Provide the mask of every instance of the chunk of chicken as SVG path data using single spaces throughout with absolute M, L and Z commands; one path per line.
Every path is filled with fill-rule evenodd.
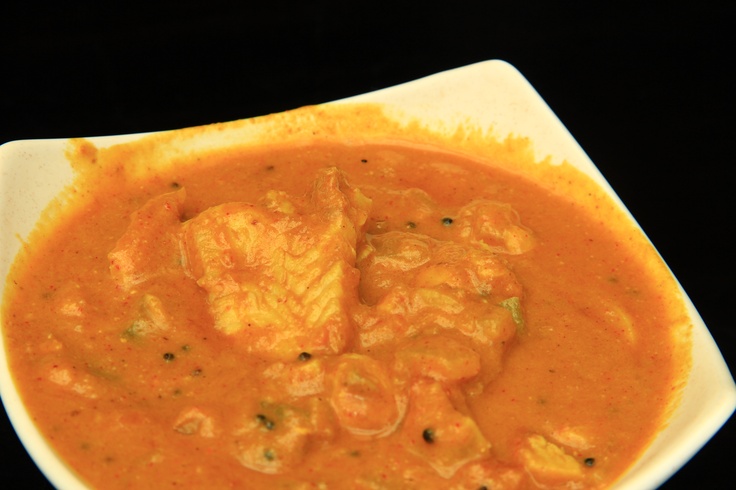
M 446 335 L 441 334 L 413 338 L 398 348 L 395 353 L 394 370 L 411 378 L 427 377 L 440 382 L 454 383 L 472 379 L 480 372 L 480 355 L 467 345 L 459 340 Z
M 301 352 L 336 354 L 342 352 L 351 335 L 352 325 L 348 313 L 350 301 L 357 301 L 358 272 L 355 268 L 356 245 L 367 216 L 370 200 L 348 184 L 340 170 L 332 168 L 319 171 L 311 194 L 303 198 L 291 198 L 282 193 L 272 192 L 260 204 L 228 203 L 210 208 L 183 225 L 183 241 L 190 273 L 207 293 L 216 328 L 228 335 L 236 335 L 248 352 L 274 359 L 291 360 Z
M 183 435 L 198 435 L 202 437 L 209 438 L 215 437 L 216 433 L 214 418 L 197 407 L 188 407 L 180 412 L 175 421 L 173 426 L 174 430 Z
M 515 334 L 518 321 L 504 302 L 512 298 L 519 298 L 522 293 L 521 287 L 512 272 L 493 253 L 469 246 L 436 240 L 423 235 L 400 232 L 390 232 L 370 237 L 357 260 L 363 279 L 360 290 L 363 300 L 374 309 L 362 317 L 361 343 L 367 346 L 424 333 L 438 333 L 444 330 L 455 330 L 486 346 L 500 345 Z
M 381 437 L 391 434 L 396 428 L 404 414 L 405 401 L 397 394 L 387 371 L 381 363 L 367 356 L 355 354 L 346 354 L 340 357 L 330 377 L 331 385 L 330 403 L 342 427 L 354 435 L 364 437 Z
M 372 236 L 361 251 L 359 259 L 359 267 L 366 278 L 361 285 L 361 293 L 367 304 L 375 304 L 399 283 L 415 288 L 428 288 L 452 290 L 463 295 L 491 299 L 496 298 L 498 302 L 511 297 L 520 297 L 522 288 L 513 274 L 495 254 L 460 244 L 437 240 L 424 235 L 399 232 L 390 232 L 384 234 Z
M 243 466 L 256 471 L 269 474 L 279 474 L 289 471 L 303 461 L 311 442 L 328 440 L 333 437 L 334 432 L 326 401 L 316 397 L 310 397 L 302 400 L 300 404 L 284 403 L 262 402 L 238 425 L 233 434 L 234 456 Z
M 182 258 L 180 243 L 180 216 L 185 197 L 184 188 L 174 192 L 168 193 L 152 198 L 140 209 L 132 214 L 130 225 L 118 241 L 115 247 L 108 255 L 110 270 L 113 279 L 122 290 L 128 291 L 137 285 L 171 271 L 181 272 Z
M 263 374 L 266 385 L 276 387 L 277 394 L 286 394 L 292 397 L 302 397 L 320 394 L 324 391 L 326 371 L 324 361 L 318 358 L 309 361 L 285 362 L 276 362 L 272 363 L 264 370 Z
M 168 331 L 171 327 L 171 322 L 162 302 L 157 296 L 149 294 L 144 294 L 140 300 L 140 306 L 138 314 L 129 326 L 122 333 L 121 338 L 123 341 L 132 340 L 146 336 L 152 333 Z
M 416 383 L 411 388 L 409 405 L 402 431 L 408 449 L 429 463 L 441 477 L 450 478 L 463 466 L 468 463 L 481 460 L 488 456 L 491 445 L 485 438 L 472 418 L 455 409 L 440 383 L 424 380 Z
M 454 220 L 454 224 L 457 228 L 459 237 L 465 242 L 478 244 L 492 252 L 516 255 L 524 253 L 534 247 L 536 240 L 530 230 L 521 224 L 517 213 L 509 204 L 486 200 L 476 200 L 460 208 Z
M 534 247 L 536 239 L 531 230 L 524 226 L 515 210 L 508 204 L 485 199 L 477 199 L 459 208 L 443 206 L 436 202 L 424 190 L 414 188 L 404 190 L 375 192 L 377 207 L 390 210 L 388 215 L 373 216 L 369 233 L 383 233 L 391 231 L 406 231 L 427 235 L 437 239 L 472 245 L 497 253 L 515 255 L 524 253 Z
M 537 434 L 527 438 L 526 443 L 520 450 L 520 456 L 526 469 L 530 473 L 539 481 L 549 483 L 564 481 L 575 481 L 583 478 L 583 468 L 580 462 L 566 452 L 560 447 L 550 442 L 542 436 Z

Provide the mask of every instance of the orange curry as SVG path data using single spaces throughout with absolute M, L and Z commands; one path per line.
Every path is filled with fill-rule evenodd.
M 457 154 L 409 144 L 316 142 L 305 144 L 240 148 L 138 177 L 125 176 L 125 151 L 96 180 L 93 196 L 35 234 L 8 280 L 3 319 L 12 371 L 34 420 L 71 468 L 94 488 L 457 489 L 599 488 L 610 486 L 633 462 L 665 421 L 678 381 L 678 356 L 670 326 L 676 313 L 666 299 L 675 291 L 663 278 L 653 252 L 642 253 L 635 230 L 531 179 Z M 592 185 L 571 168 L 559 168 L 569 185 Z

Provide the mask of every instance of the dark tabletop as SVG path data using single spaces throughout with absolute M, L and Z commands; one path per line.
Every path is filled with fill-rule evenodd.
M 580 2 L 582 7 L 559 7 L 552 1 L 360 2 L 325 0 L 295 3 L 271 2 L 271 6 L 226 0 L 141 2 L 57 2 L 53 4 L 10 0 L 0 10 L 0 143 L 18 139 L 106 135 L 179 128 L 271 113 L 367 92 L 479 61 L 502 58 L 517 67 L 535 87 L 605 175 L 671 267 L 706 322 L 730 366 L 736 365 L 736 324 L 734 320 L 734 245 L 729 231 L 734 227 L 734 90 L 729 65 L 733 63 L 735 7 L 732 2 L 651 2 Z M 736 429 L 731 421 L 663 489 L 727 488 L 720 480 L 730 476 Z M 48 486 L 19 443 L 3 412 L 0 422 L 0 481 L 3 488 L 42 488 Z

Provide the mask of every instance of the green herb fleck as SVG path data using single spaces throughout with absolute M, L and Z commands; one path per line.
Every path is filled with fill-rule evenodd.
M 518 297 L 512 297 L 507 299 L 500 302 L 500 305 L 510 311 L 513 319 L 519 329 L 522 329 L 524 326 L 524 319 L 522 314 L 520 298 Z
M 141 320 L 136 320 L 126 329 L 121 333 L 121 340 L 125 341 L 132 340 L 139 338 L 147 332 L 148 326 L 146 322 Z

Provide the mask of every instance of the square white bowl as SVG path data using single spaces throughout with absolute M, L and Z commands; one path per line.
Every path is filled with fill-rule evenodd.
M 401 85 L 331 103 L 369 102 L 381 104 L 393 118 L 421 119 L 429 126 L 451 127 L 465 123 L 492 129 L 496 136 L 514 135 L 530 138 L 537 159 L 549 156 L 553 162 L 566 161 L 588 175 L 604 189 L 630 218 L 634 220 L 596 167 L 559 120 L 524 77 L 512 65 L 495 59 L 434 75 Z M 728 419 L 736 407 L 736 387 L 724 359 L 705 325 L 683 290 L 682 297 L 692 325 L 692 367 L 679 405 L 664 428 L 634 466 L 617 483 L 615 489 L 645 489 L 657 487 L 688 461 L 718 430 Z M 73 179 L 73 173 L 65 154 L 69 139 L 12 141 L 0 147 L 0 275 L 5 278 L 20 246 L 19 238 L 28 236 L 46 205 Z M 55 486 L 65 490 L 86 488 L 47 444 L 26 412 L 9 371 L 3 339 L 0 335 L 0 393 L 8 415 L 25 447 L 40 469 Z M 99 148 L 139 139 L 142 134 L 88 138 Z M 205 133 L 195 144 L 201 146 L 228 146 L 228 135 Z

